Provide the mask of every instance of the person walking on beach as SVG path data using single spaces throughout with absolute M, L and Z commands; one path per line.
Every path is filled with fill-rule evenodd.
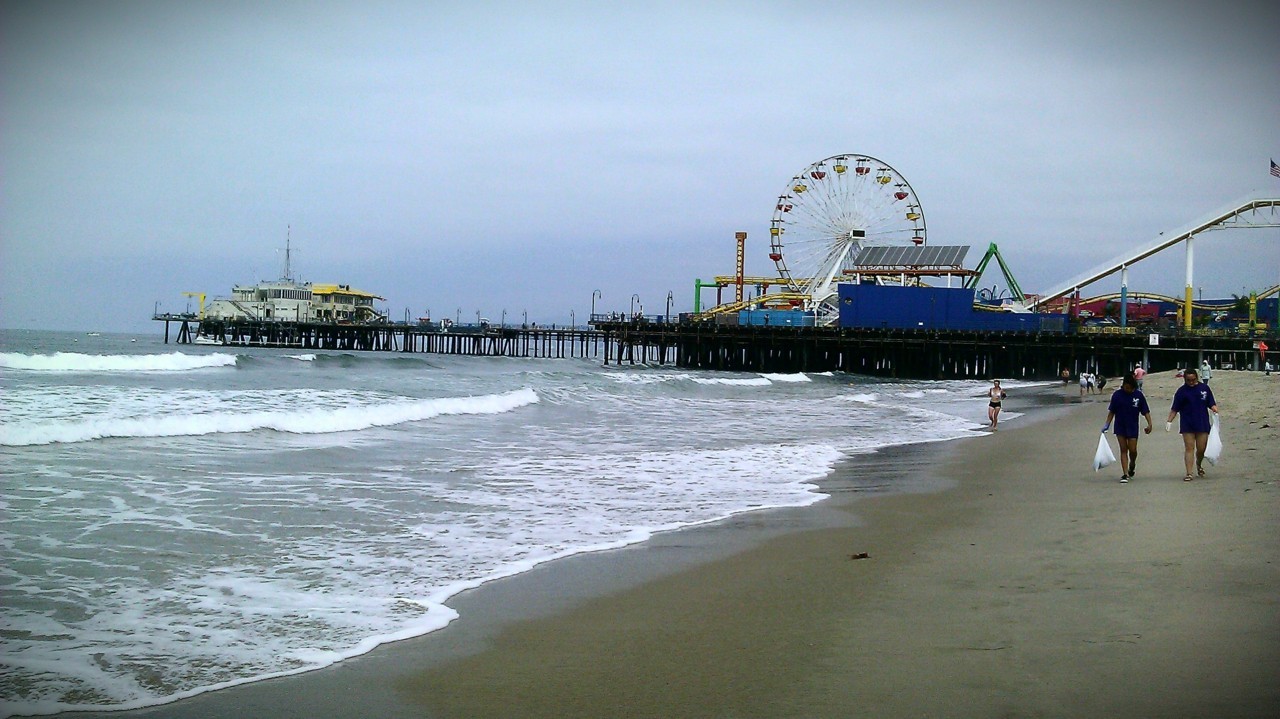
M 1136 382 L 1136 387 L 1140 392 L 1143 388 L 1144 379 L 1147 372 L 1142 364 L 1138 364 L 1133 371 L 1132 374 Z
M 1175 414 L 1180 418 L 1180 431 L 1184 445 L 1184 461 L 1186 473 L 1183 481 L 1191 481 L 1193 477 L 1193 461 L 1197 475 L 1203 477 L 1205 473 L 1202 465 L 1211 426 L 1209 413 L 1218 414 L 1218 409 L 1214 396 L 1208 385 L 1200 381 L 1198 370 L 1193 367 L 1185 370 L 1183 374 L 1184 384 L 1175 393 L 1166 424 L 1166 431 L 1170 431 Z
M 1001 402 L 1007 395 L 1001 388 L 999 380 L 993 380 L 993 387 L 988 391 L 989 400 L 988 415 L 990 424 L 988 424 L 993 431 L 997 430 L 998 416 L 1001 410 Z
M 1122 382 L 1121 387 L 1112 394 L 1105 423 L 1102 429 L 1104 433 L 1111 427 L 1114 418 L 1115 433 L 1120 451 L 1119 457 L 1122 474 L 1119 482 L 1126 483 L 1134 476 L 1136 468 L 1137 449 L 1139 434 L 1139 416 L 1146 419 L 1145 433 L 1150 434 L 1152 430 L 1152 421 L 1148 404 L 1144 395 L 1137 387 L 1137 381 L 1130 376 L 1126 376 Z
M 1201 382 L 1207 385 L 1210 381 L 1212 372 L 1211 367 L 1207 359 L 1202 361 L 1202 363 L 1199 372 Z
M 1080 390 L 1080 396 L 1084 397 L 1087 391 L 1091 386 L 1091 376 L 1087 370 L 1080 373 L 1078 378 Z

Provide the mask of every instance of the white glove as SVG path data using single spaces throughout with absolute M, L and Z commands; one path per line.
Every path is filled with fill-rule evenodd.
M 1170 432 L 1172 427 L 1172 422 L 1166 422 L 1165 426 L 1165 430 L 1166 432 Z

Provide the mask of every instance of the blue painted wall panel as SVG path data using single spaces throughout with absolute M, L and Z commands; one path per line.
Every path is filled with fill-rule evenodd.
M 1041 332 L 1043 319 L 1050 317 L 1056 318 L 1043 329 L 1061 332 L 1066 326 L 1062 315 L 1046 315 L 977 311 L 973 310 L 974 290 L 961 288 L 904 287 L 864 284 L 841 284 L 839 288 L 840 327 L 860 328 L 913 329 L 979 331 L 1012 331 Z
M 738 313 L 738 324 L 743 325 L 766 326 L 814 326 L 814 320 L 813 315 L 799 310 L 743 310 Z

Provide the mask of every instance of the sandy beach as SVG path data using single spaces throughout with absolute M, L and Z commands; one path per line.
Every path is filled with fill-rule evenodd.
M 837 477 L 830 484 L 831 499 L 811 508 L 757 513 L 722 525 L 662 535 L 644 547 L 567 560 L 459 597 L 464 617 L 439 633 L 393 645 L 326 670 L 222 691 L 125 715 L 175 717 L 314 716 L 520 717 L 1271 717 L 1280 705 L 1280 442 L 1280 376 L 1221 371 L 1211 381 L 1223 413 L 1224 458 L 1204 479 L 1182 482 L 1180 437 L 1162 428 L 1177 378 L 1166 372 L 1145 381 L 1157 431 L 1141 438 L 1137 477 L 1122 485 L 1117 466 L 1093 473 L 1090 464 L 1110 393 L 1079 399 L 1076 386 L 1034 390 L 1041 421 L 1014 420 L 988 438 L 882 452 L 858 465 L 866 473 L 916 482 L 920 491 L 882 496 Z

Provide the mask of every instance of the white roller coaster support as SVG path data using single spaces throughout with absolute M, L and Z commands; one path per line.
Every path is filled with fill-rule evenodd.
M 1187 241 L 1186 302 L 1190 305 L 1192 281 L 1193 259 L 1190 239 L 1202 232 L 1214 229 L 1280 227 L 1280 198 L 1255 195 L 1250 195 L 1199 221 L 1190 224 L 1170 233 L 1165 233 L 1133 251 L 1101 265 L 1097 268 L 1061 284 L 1040 295 L 1031 306 L 1033 310 L 1038 307 L 1091 284 L 1180 242 Z M 1189 325 L 1189 318 L 1184 320 Z
M 1121 269 L 1121 292 L 1120 315 L 1120 327 L 1127 327 L 1128 309 L 1128 266 L 1124 265 Z

